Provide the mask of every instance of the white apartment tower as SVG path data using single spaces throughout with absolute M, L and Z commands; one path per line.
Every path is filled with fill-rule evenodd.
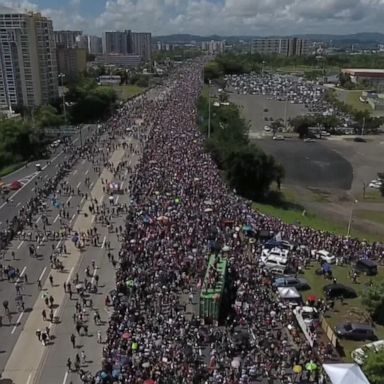
M 7 7 L 0 6 L 0 109 L 10 108 L 16 106 L 32 107 L 50 102 L 58 97 L 58 79 L 55 44 L 53 30 L 52 21 L 38 13 L 25 13 L 11 9 Z

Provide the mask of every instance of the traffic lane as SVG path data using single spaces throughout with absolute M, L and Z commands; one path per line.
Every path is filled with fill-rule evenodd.
M 93 301 L 94 308 L 98 309 L 102 319 L 106 323 L 102 326 L 96 326 L 93 320 L 92 313 L 88 307 L 90 315 L 88 322 L 89 328 L 89 336 L 77 336 L 77 349 L 73 348 L 69 338 L 73 332 L 76 336 L 75 324 L 73 319 L 73 315 L 76 311 L 75 305 L 77 296 L 73 295 L 73 300 L 66 299 L 63 303 L 63 307 L 60 311 L 60 324 L 56 325 L 54 333 L 55 337 L 49 353 L 46 354 L 39 379 L 39 383 L 44 384 L 50 384 L 59 378 L 59 382 L 66 383 L 72 381 L 73 384 L 82 383 L 79 375 L 73 372 L 67 373 L 66 362 L 69 357 L 73 363 L 76 353 L 80 355 L 80 351 L 84 350 L 87 357 L 87 363 L 82 366 L 82 369 L 94 372 L 100 369 L 100 362 L 102 358 L 102 344 L 97 344 L 97 330 L 101 330 L 104 340 L 108 326 L 108 317 L 105 310 L 104 301 L 105 296 L 115 287 L 115 270 L 106 256 L 107 252 L 106 248 L 101 248 L 87 247 L 76 269 L 79 271 L 79 277 L 82 281 L 85 276 L 84 272 L 87 267 L 91 267 L 94 260 L 97 268 L 93 275 L 98 274 L 100 279 L 98 294 L 94 294 L 90 295 Z M 105 244 L 104 239 L 111 241 L 111 247 L 116 258 L 120 247 L 120 243 L 115 233 L 109 233 L 106 228 L 97 223 L 96 226 L 103 242 Z M 119 225 L 124 223 L 125 214 L 115 218 L 115 224 Z M 127 196 L 124 196 L 124 201 L 128 201 Z

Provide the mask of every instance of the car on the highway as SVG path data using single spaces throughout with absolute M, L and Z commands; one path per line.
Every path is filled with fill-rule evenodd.
M 327 285 L 323 287 L 323 291 L 326 298 L 328 299 L 332 299 L 341 297 L 346 298 L 354 298 L 358 297 L 356 291 L 352 288 L 339 283 L 333 283 Z
M 269 132 L 271 131 L 271 128 L 270 127 L 266 125 L 265 127 L 264 125 L 264 131 Z
M 311 253 L 312 257 L 314 257 L 317 259 L 323 260 L 324 261 L 330 264 L 332 264 L 336 262 L 336 257 L 329 252 L 325 250 L 312 250 Z
M 376 340 L 377 338 L 374 331 L 373 327 L 367 324 L 349 323 L 343 323 L 335 326 L 335 332 L 337 336 L 342 339 L 347 339 L 360 341 L 369 340 Z
M 285 137 L 282 135 L 276 135 L 275 137 L 274 135 L 272 139 L 274 140 L 281 141 L 285 140 Z
M 10 185 L 9 183 L 9 189 L 12 190 L 17 190 L 21 188 L 22 186 L 21 182 L 17 180 L 13 181 Z
M 310 286 L 305 278 L 297 278 L 294 276 L 285 276 L 283 277 L 279 277 L 274 280 L 272 286 L 276 288 L 281 287 L 294 287 L 298 290 L 305 290 L 310 289 Z

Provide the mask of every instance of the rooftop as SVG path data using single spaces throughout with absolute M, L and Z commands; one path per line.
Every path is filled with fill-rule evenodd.
M 22 13 L 21 11 L 14 9 L 1 5 L 0 6 L 0 14 L 18 14 Z
M 346 68 L 342 70 L 345 71 L 359 73 L 377 73 L 384 74 L 384 69 L 373 69 L 355 68 Z

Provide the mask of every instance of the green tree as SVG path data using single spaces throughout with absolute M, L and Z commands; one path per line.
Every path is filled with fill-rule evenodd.
M 215 62 L 209 62 L 204 68 L 204 80 L 206 83 L 210 80 L 217 79 L 223 75 L 223 73 L 222 68 L 221 68 L 219 63 Z
M 379 285 L 375 285 L 364 290 L 362 298 L 362 302 L 369 312 L 374 320 L 381 324 L 384 324 L 384 283 Z
M 41 128 L 50 127 L 57 127 L 63 124 L 64 123 L 64 119 L 62 115 L 58 115 L 56 108 L 55 108 L 51 105 L 43 105 L 39 107 L 38 107 L 35 112 L 34 114 L 34 118 L 36 122 L 36 125 Z
M 382 384 L 384 376 L 384 351 L 367 351 L 366 354 L 366 358 L 363 365 L 363 370 L 371 384 Z

